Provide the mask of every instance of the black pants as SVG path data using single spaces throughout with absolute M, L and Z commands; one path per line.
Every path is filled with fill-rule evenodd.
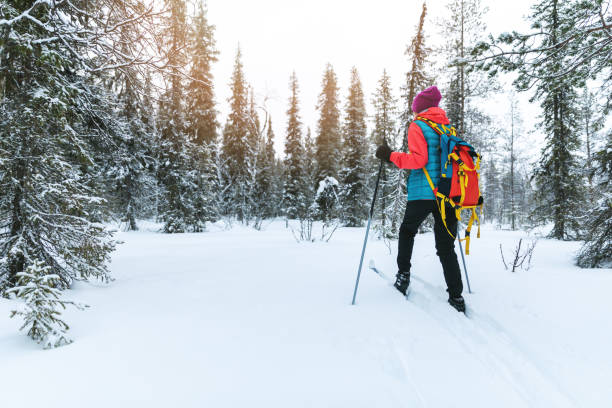
M 416 200 L 407 202 L 404 218 L 400 228 L 397 260 L 399 271 L 410 271 L 412 254 L 414 243 L 414 238 L 420 225 L 431 212 L 435 220 L 434 227 L 435 244 L 438 256 L 442 265 L 445 279 L 450 296 L 455 297 L 461 295 L 463 288 L 460 270 L 456 254 L 454 250 L 454 240 L 449 234 L 443 224 L 439 210 L 434 200 Z M 446 210 L 446 222 L 449 230 L 455 237 L 457 232 L 457 220 L 453 209 L 447 205 Z

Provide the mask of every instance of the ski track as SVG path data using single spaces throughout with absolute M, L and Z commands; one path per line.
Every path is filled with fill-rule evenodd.
M 419 288 L 414 288 L 407 300 L 431 317 L 460 343 L 465 350 L 477 358 L 489 371 L 493 375 L 501 376 L 518 393 L 529 407 L 540 407 L 545 405 L 545 401 L 539 401 L 538 395 L 558 395 L 554 407 L 577 407 L 576 402 L 558 383 L 550 371 L 543 368 L 517 338 L 506 330 L 490 315 L 474 311 L 468 306 L 467 315 L 463 316 L 448 305 L 446 299 L 439 294 L 445 293 L 444 287 L 436 287 L 418 276 L 411 276 L 411 286 L 415 280 L 421 284 Z M 542 393 L 542 387 L 552 388 L 552 392 Z M 538 384 L 530 384 L 534 377 L 539 379 Z M 476 344 L 472 344 L 464 339 L 475 339 Z M 444 314 L 452 314 L 450 319 L 440 316 Z M 530 375 L 524 376 L 524 370 L 530 370 Z M 421 290 L 427 291 L 428 297 L 424 296 Z M 529 381 L 523 381 L 522 377 L 527 377 Z M 482 324 L 487 326 L 488 330 L 483 329 Z
M 410 365 L 408 364 L 400 351 L 403 349 L 398 346 L 395 340 L 390 338 L 387 345 L 393 354 L 392 358 L 399 362 L 401 366 L 406 379 L 416 397 L 417 401 L 413 401 L 419 405 L 408 404 L 405 406 L 414 407 L 428 407 L 426 400 L 420 391 L 417 383 L 410 369 Z
M 551 387 L 554 394 L 559 396 L 556 407 L 566 406 L 571 407 L 577 407 L 575 399 L 560 386 L 553 373 L 546 369 L 544 365 L 539 363 L 532 353 L 512 334 L 488 314 L 474 311 L 468 304 L 465 316 L 453 310 L 441 294 L 445 292 L 444 288 L 435 286 L 420 277 L 413 274 L 411 278 L 410 293 L 406 298 L 411 304 L 430 317 L 450 335 L 468 353 L 476 357 L 492 376 L 502 377 L 529 407 L 541 407 L 543 402 L 539 401 L 538 395 L 542 395 L 541 387 Z M 385 273 L 374 266 L 374 262 L 370 261 L 369 268 L 384 280 L 389 287 L 394 290 L 391 278 Z M 538 384 L 533 385 L 522 380 L 524 370 L 528 368 L 539 379 Z M 476 345 L 464 340 L 471 338 L 475 340 Z M 420 401 L 423 406 L 427 406 L 422 395 Z M 415 289 L 414 281 L 419 283 L 420 287 Z M 450 314 L 450 319 L 441 316 Z M 413 380 L 410 385 L 416 389 Z M 481 325 L 486 325 L 488 329 L 484 329 Z M 532 375 L 526 377 L 532 379 Z

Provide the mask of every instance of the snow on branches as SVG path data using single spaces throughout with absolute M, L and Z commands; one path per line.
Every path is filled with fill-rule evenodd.
M 66 336 L 69 326 L 59 318 L 60 314 L 59 309 L 66 309 L 66 305 L 72 305 L 81 310 L 87 306 L 68 301 L 61 300 L 61 291 L 57 288 L 61 286 L 60 276 L 49 273 L 52 268 L 37 260 L 32 263 L 25 271 L 17 274 L 18 279 L 17 286 L 7 291 L 25 302 L 20 309 L 11 311 L 11 317 L 21 316 L 24 320 L 21 330 L 27 329 L 27 335 L 47 349 L 67 345 L 73 341 Z

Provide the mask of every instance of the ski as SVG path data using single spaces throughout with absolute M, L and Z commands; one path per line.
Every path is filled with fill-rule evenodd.
M 377 268 L 373 259 L 372 258 L 369 262 L 369 269 L 370 269 L 392 286 L 393 286 L 394 282 L 394 280 L 390 277 Z M 408 299 L 408 297 L 411 291 L 411 287 L 409 286 L 406 293 L 405 298 Z M 395 287 L 393 287 L 393 290 L 399 293 Z
M 392 286 L 393 286 L 394 282 L 392 278 L 387 275 L 377 268 L 373 259 L 369 260 L 369 269 L 370 269 Z M 469 317 L 467 313 L 468 309 L 466 305 L 464 305 L 465 309 L 464 311 L 461 311 L 448 302 L 449 306 L 458 312 L 463 314 L 467 317 Z M 412 286 L 409 286 L 406 293 L 405 297 L 407 301 L 412 289 Z M 421 279 L 414 277 L 418 280 L 425 284 L 426 282 Z M 393 288 L 396 292 L 398 291 L 394 288 Z

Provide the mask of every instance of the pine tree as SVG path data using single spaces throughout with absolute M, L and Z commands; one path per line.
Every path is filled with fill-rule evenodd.
M 109 17 L 109 10 L 93 15 L 66 2 L 14 2 L 0 9 L 0 124 L 0 236 L 0 292 L 16 285 L 19 275 L 37 262 L 44 262 L 45 273 L 57 275 L 57 289 L 68 288 L 74 279 L 98 278 L 109 279 L 107 263 L 115 244 L 109 231 L 98 222 L 109 217 L 99 180 L 101 171 L 97 156 L 100 152 L 113 146 L 113 133 L 116 129 L 109 96 L 101 85 L 110 60 L 121 66 L 132 57 L 102 45 L 114 43 L 113 35 L 101 29 L 110 21 L 117 22 L 116 15 Z M 138 24 L 142 21 L 131 14 L 123 17 L 123 25 Z
M 127 230 L 137 230 L 136 218 L 143 214 L 146 203 L 146 197 L 151 195 L 155 183 L 152 171 L 155 165 L 151 150 L 155 142 L 155 132 L 150 119 L 150 107 L 143 104 L 142 94 L 150 91 L 150 82 L 146 84 L 136 67 L 127 67 L 116 71 L 111 83 L 111 90 L 117 94 L 116 108 L 122 126 L 114 135 L 115 149 L 111 149 L 108 156 L 101 161 L 105 176 L 109 181 L 111 199 L 114 203 L 114 212 L 126 226 Z M 128 25 L 122 25 L 119 30 L 120 34 L 116 46 L 121 49 L 121 54 L 129 54 L 130 45 L 140 34 L 139 27 Z M 125 4 L 119 4 L 123 12 L 126 13 Z
M 449 119 L 461 136 L 474 143 L 477 138 L 480 127 L 469 129 L 467 125 L 469 112 L 473 108 L 470 104 L 472 96 L 483 96 L 493 84 L 491 80 L 483 81 L 482 75 L 478 72 L 468 70 L 464 64 L 456 64 L 452 65 L 453 61 L 463 61 L 483 34 L 486 28 L 482 18 L 484 12 L 480 0 L 452 0 L 447 4 L 448 18 L 443 21 L 442 27 L 444 27 L 443 34 L 448 40 L 443 50 L 444 54 L 452 64 L 445 67 L 449 72 L 450 79 L 445 99 L 445 105 Z
M 219 125 L 215 106 L 212 68 L 212 64 L 217 61 L 218 52 L 215 46 L 214 32 L 215 26 L 208 24 L 207 11 L 203 4 L 199 2 L 196 16 L 194 17 L 189 35 L 190 43 L 190 81 L 187 87 L 186 101 L 187 113 L 187 132 L 194 149 L 191 154 L 195 162 L 192 168 L 200 176 L 195 181 L 198 194 L 200 217 L 203 221 L 213 221 L 217 218 L 219 204 L 215 199 L 214 191 L 219 187 L 214 156 L 218 139 L 217 133 Z
M 559 239 L 568 239 L 577 237 L 580 225 L 577 219 L 580 215 L 583 196 L 583 182 L 580 176 L 580 169 L 575 156 L 580 144 L 578 129 L 578 113 L 576 107 L 577 95 L 574 87 L 585 85 L 580 75 L 560 80 L 556 78 L 544 79 L 537 84 L 534 99 L 540 100 L 543 112 L 540 126 L 546 134 L 546 143 L 534 174 L 538 193 L 538 206 L 535 211 L 540 221 L 553 221 L 553 228 L 549 236 Z M 573 28 L 573 20 L 564 18 L 568 5 L 561 3 L 557 0 L 545 0 L 534 6 L 531 18 L 535 26 L 540 27 L 550 35 L 543 42 L 543 46 L 555 45 L 559 38 L 565 37 Z M 555 49 L 548 50 L 551 58 L 539 68 L 549 74 L 563 71 L 566 62 L 556 54 Z M 520 90 L 528 89 L 532 82 L 531 74 L 519 69 L 520 74 L 516 83 Z
M 185 3 L 181 0 L 167 0 L 166 4 L 169 14 L 164 32 L 164 36 L 168 50 L 168 62 L 167 89 L 161 98 L 159 110 L 159 128 L 161 136 L 160 154 L 158 175 L 160 182 L 164 189 L 164 194 L 159 219 L 164 222 L 163 231 L 167 233 L 177 233 L 189 231 L 198 232 L 204 230 L 205 224 L 209 219 L 205 193 L 200 190 L 204 178 L 200 171 L 200 164 L 197 156 L 199 150 L 189 139 L 185 109 L 185 90 L 184 77 L 178 68 L 187 62 L 185 47 L 187 39 Z
M 608 134 L 607 138 L 608 142 L 603 149 L 595 154 L 595 167 L 597 171 L 594 177 L 597 181 L 597 196 L 596 205 L 589 212 L 587 217 L 588 221 L 585 237 L 585 241 L 577 256 L 577 264 L 582 267 L 594 268 L 597 267 L 608 267 L 612 266 L 612 134 Z
M 159 165 L 161 137 L 158 127 L 158 113 L 153 90 L 154 89 L 151 69 L 144 72 L 144 81 L 141 101 L 140 105 L 142 109 L 141 115 L 141 120 L 145 128 L 149 129 L 150 133 L 146 139 L 147 141 L 145 148 L 147 160 L 147 169 L 148 188 L 144 196 L 140 202 L 140 212 L 143 218 L 157 218 L 158 214 L 160 197 L 160 188 L 158 176 L 159 172 Z
M 406 131 L 408 127 L 408 123 L 412 120 L 412 103 L 417 94 L 424 89 L 432 84 L 433 80 L 432 76 L 428 72 L 430 66 L 429 56 L 432 52 L 432 49 L 426 45 L 425 24 L 425 20 L 427 13 L 426 3 L 424 1 L 419 21 L 415 30 L 415 35 L 406 49 L 404 54 L 408 56 L 410 66 L 410 70 L 406 73 L 406 82 L 402 88 L 404 103 L 404 108 L 401 114 L 400 121 L 400 127 L 403 129 L 401 141 L 399 146 L 400 151 L 407 152 L 408 148 Z M 392 204 L 390 208 L 390 229 L 386 230 L 387 237 L 396 236 L 404 213 L 404 206 L 407 194 L 406 188 L 410 170 L 402 169 L 391 173 L 394 179 L 395 187 L 393 195 L 390 199 Z
M 431 84 L 432 79 L 427 72 L 429 61 L 429 55 L 433 50 L 426 46 L 425 41 L 426 37 L 424 29 L 425 19 L 427 12 L 426 2 L 422 6 L 422 10 L 416 30 L 415 36 L 407 47 L 405 53 L 408 57 L 410 61 L 410 70 L 406 74 L 406 83 L 403 88 L 405 107 L 401 118 L 401 122 L 406 124 L 412 120 L 412 102 L 417 94 Z M 407 151 L 407 140 L 402 143 L 402 151 Z
M 509 207 L 508 211 L 511 229 L 515 231 L 519 213 L 517 200 L 518 176 L 518 168 L 517 170 L 519 155 L 519 141 L 521 134 L 521 121 L 517 98 L 512 94 L 510 101 L 510 110 L 509 114 L 510 128 L 506 135 L 506 141 L 505 150 L 509 152 L 509 157 L 507 161 L 509 168 L 507 174 L 507 182 L 504 189 L 506 193 L 504 201 Z
M 372 133 L 372 144 L 377 147 L 384 142 L 392 146 L 396 145 L 395 137 L 396 125 L 396 119 L 398 112 L 395 98 L 392 94 L 391 85 L 391 80 L 385 69 L 381 78 L 378 83 L 378 88 L 374 94 L 372 103 L 374 110 L 373 120 L 374 126 Z M 382 171 L 380 179 L 378 204 L 375 210 L 375 227 L 378 228 L 382 236 L 389 238 L 396 235 L 397 231 L 393 228 L 396 223 L 392 222 L 395 216 L 393 202 L 398 185 L 403 183 L 400 172 L 396 170 L 384 165 Z M 378 169 L 378 160 L 372 161 L 371 168 Z M 376 175 L 372 174 L 373 181 Z
M 249 105 L 248 110 L 248 129 L 246 141 L 246 155 L 244 159 L 245 179 L 238 187 L 241 191 L 240 196 L 244 200 L 240 203 L 242 207 L 241 211 L 244 222 L 248 225 L 251 220 L 254 220 L 254 228 L 260 229 L 265 203 L 261 187 L 258 183 L 260 176 L 264 171 L 265 163 L 263 160 L 263 151 L 265 144 L 265 139 L 264 135 L 266 122 L 262 127 L 258 114 L 253 89 L 250 89 Z
M 274 145 L 274 133 L 272 127 L 272 119 L 269 115 L 266 130 L 266 137 L 261 146 L 259 151 L 261 167 L 256 184 L 258 189 L 258 200 L 261 204 L 260 215 L 262 219 L 271 218 L 277 215 L 279 203 L 278 184 L 277 168 L 276 163 Z
M 480 42 L 472 51 L 469 63 L 493 76 L 499 72 L 516 71 L 520 74 L 514 84 L 520 90 L 537 88 L 534 100 L 539 100 L 543 111 L 541 126 L 547 135 L 546 144 L 535 177 L 539 203 L 536 213 L 540 222 L 552 221 L 554 225 L 550 236 L 565 239 L 577 236 L 580 202 L 584 201 L 582 182 L 575 158 L 579 144 L 576 127 L 579 117 L 576 107 L 576 88 L 584 88 L 586 78 L 600 78 L 601 89 L 606 96 L 612 81 L 609 68 L 610 52 L 609 32 L 612 18 L 606 11 L 607 5 L 600 0 L 562 2 L 555 0 L 542 0 L 531 8 L 532 31 L 526 34 L 515 32 L 502 34 L 485 42 Z M 608 104 L 612 98 L 608 95 Z
M 317 168 L 314 164 L 316 163 L 316 155 L 315 144 L 309 127 L 304 140 L 304 158 L 306 163 L 303 167 L 302 184 L 302 197 L 299 206 L 300 236 L 300 240 L 305 241 L 313 241 L 313 227 L 318 208 L 316 202 L 316 192 L 315 188 L 316 182 L 316 174 Z
M 59 309 L 66 309 L 66 304 L 71 304 L 82 310 L 83 306 L 69 301 L 61 301 L 61 292 L 58 288 L 61 284 L 59 276 L 54 274 L 50 273 L 51 268 L 41 261 L 36 260 L 28 266 L 25 272 L 19 272 L 17 286 L 8 291 L 15 294 L 17 298 L 23 299 L 25 305 L 19 310 L 12 310 L 10 317 L 21 316 L 25 319 L 21 329 L 27 329 L 27 335 L 40 344 L 46 349 L 59 347 L 73 342 L 65 335 L 70 326 L 60 319 Z
M 316 162 L 318 167 L 317 176 L 317 182 L 322 180 L 327 177 L 338 178 L 338 156 L 341 146 L 342 141 L 340 121 L 339 98 L 338 94 L 337 77 L 330 63 L 328 64 L 325 71 L 322 82 L 322 89 L 318 99 L 317 108 L 320 113 L 317 132 L 316 143 Z
M 290 90 L 289 107 L 287 111 L 288 118 L 287 125 L 287 133 L 285 141 L 285 167 L 283 200 L 286 216 L 291 219 L 297 218 L 303 215 L 304 187 L 304 167 L 305 149 L 303 144 L 302 129 L 302 125 L 299 114 L 298 84 L 296 75 L 294 71 L 290 78 Z
M 249 129 L 249 112 L 248 87 L 243 72 L 242 53 L 239 47 L 236 54 L 234 69 L 231 82 L 230 113 L 223 132 L 222 159 L 224 161 L 227 174 L 227 192 L 223 200 L 225 209 L 223 213 L 227 215 L 236 215 L 241 222 L 244 218 L 240 204 L 246 200 L 241 191 L 246 175 L 244 163 L 247 152 L 247 140 Z
M 194 17 L 189 35 L 190 39 L 190 81 L 187 87 L 187 108 L 188 132 L 192 141 L 198 145 L 215 143 L 217 138 L 217 131 L 219 124 L 217 120 L 217 112 L 215 107 L 213 77 L 211 70 L 213 63 L 217 61 L 218 52 L 215 46 L 214 32 L 215 27 L 208 23 L 206 7 L 199 2 L 197 15 Z
M 311 207 L 314 201 L 317 183 L 316 149 L 316 145 L 312 135 L 310 127 L 308 127 L 304 141 L 305 157 L 304 173 L 303 174 L 304 179 L 303 183 L 304 187 L 305 195 L 304 205 L 308 207 L 308 212 L 312 211 Z
M 357 68 L 353 67 L 351 74 L 351 79 L 345 111 L 345 121 L 343 129 L 342 168 L 340 172 L 341 192 L 341 200 L 343 211 L 343 221 L 346 226 L 360 226 L 367 217 L 367 197 L 369 192 L 367 179 L 368 171 L 367 166 L 369 162 L 367 158 L 369 147 L 367 140 L 366 113 L 364 96 Z

